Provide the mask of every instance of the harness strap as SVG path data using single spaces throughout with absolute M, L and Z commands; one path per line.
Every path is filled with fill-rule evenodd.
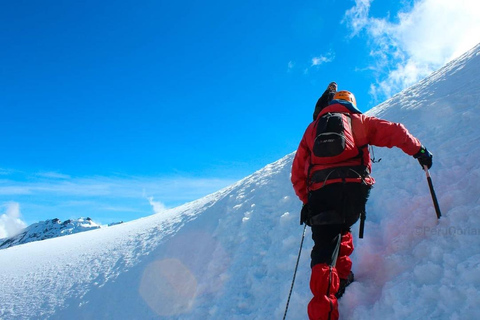
M 339 179 L 344 180 L 350 178 L 360 178 L 363 180 L 370 174 L 368 168 L 365 166 L 362 165 L 358 166 L 350 166 L 331 168 L 315 171 L 312 175 L 311 180 L 310 178 L 311 183 L 317 183 L 324 182 L 324 185 L 328 180 Z
M 343 213 L 338 213 L 337 211 L 333 210 L 329 210 L 327 211 L 319 212 L 319 213 L 309 218 L 310 227 L 311 226 L 325 225 L 338 224 L 342 224 L 345 222 L 343 218 Z

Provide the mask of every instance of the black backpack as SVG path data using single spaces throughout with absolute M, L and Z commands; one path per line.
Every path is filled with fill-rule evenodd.
M 333 113 L 326 113 L 317 119 L 315 138 L 313 148 L 313 152 L 314 156 L 320 158 L 320 163 L 325 164 L 338 163 L 355 157 L 359 155 L 359 148 L 356 146 L 353 135 L 351 114 L 335 112 Z

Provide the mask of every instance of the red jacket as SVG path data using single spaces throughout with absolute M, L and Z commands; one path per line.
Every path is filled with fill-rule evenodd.
M 296 153 L 293 163 L 291 176 L 291 180 L 294 188 L 297 195 L 303 203 L 307 203 L 308 199 L 308 192 L 318 189 L 327 184 L 343 181 L 341 179 L 333 180 L 329 180 L 325 183 L 318 183 L 308 184 L 313 173 L 319 170 L 337 167 L 365 165 L 369 172 L 371 172 L 371 161 L 368 149 L 368 145 L 391 148 L 395 146 L 399 148 L 409 155 L 414 155 L 419 151 L 422 145 L 418 139 L 411 135 L 405 127 L 399 123 L 395 123 L 357 113 L 353 113 L 345 106 L 339 103 L 335 103 L 322 110 L 317 119 L 327 112 L 339 112 L 350 113 L 352 120 L 352 130 L 356 146 L 363 146 L 363 157 L 351 159 L 340 163 L 325 165 L 320 163 L 317 157 L 313 156 L 312 152 L 316 131 L 317 121 L 312 122 L 308 127 L 305 132 Z M 347 182 L 361 182 L 362 178 L 355 178 L 347 179 Z M 374 183 L 373 177 L 368 176 L 365 181 L 370 184 Z

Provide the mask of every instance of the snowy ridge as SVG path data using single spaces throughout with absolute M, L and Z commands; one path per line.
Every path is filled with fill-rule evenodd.
M 480 311 L 477 301 L 480 301 L 480 201 L 479 193 L 480 167 L 478 160 L 480 156 L 480 87 L 480 45 L 470 51 L 414 86 L 404 91 L 370 111 L 372 115 L 378 115 L 389 120 L 401 122 L 434 153 L 434 165 L 431 171 L 443 216 L 438 224 L 424 175 L 419 175 L 417 163 L 411 163 L 399 150 L 375 149 L 376 157 L 384 159 L 373 167 L 377 182 L 368 206 L 367 233 L 365 241 L 359 243 L 355 256 L 358 276 L 370 279 L 364 283 L 357 283 L 342 299 L 343 314 L 355 319 L 381 319 L 384 314 L 390 319 L 476 319 Z
M 17 246 L 0 251 L 0 319 L 268 319 L 282 319 L 302 232 L 298 217 L 301 204 L 294 194 L 290 181 L 290 171 L 293 153 L 225 189 L 188 204 L 148 217 L 108 228 Z M 424 173 L 415 160 L 396 149 L 375 148 L 375 156 L 383 160 L 372 169 L 377 182 L 369 200 L 364 240 L 358 240 L 358 224 L 353 227 L 356 249 L 353 256 L 356 279 L 340 301 L 340 319 L 475 319 L 480 313 L 480 200 L 479 196 L 480 118 L 480 46 L 472 50 L 426 79 L 375 108 L 370 113 L 389 120 L 401 122 L 434 153 L 434 165 L 431 172 L 443 215 L 437 223 Z M 308 229 L 287 319 L 306 319 L 306 306 L 311 297 L 309 286 L 309 255 L 312 243 Z
M 58 237 L 96 229 L 102 227 L 88 218 L 80 218 L 75 220 L 67 220 L 63 222 L 58 219 L 53 219 L 39 222 L 31 225 L 15 236 L 4 239 L 0 239 L 0 249 L 4 249 L 9 247 L 27 243 L 37 241 Z
M 0 283 L 5 284 L 5 274 L 35 274 L 38 279 L 46 279 L 42 285 L 34 282 L 26 283 L 21 286 L 11 285 L 7 291 L 0 293 L 0 301 L 8 301 L 0 306 L 0 316 L 24 319 L 53 317 L 59 319 L 66 317 L 82 319 L 105 314 L 108 319 L 136 319 L 155 318 L 156 314 L 164 315 L 179 314 L 187 319 L 218 317 L 241 304 L 247 313 L 257 312 L 251 307 L 257 304 L 257 309 L 264 304 L 253 295 L 244 297 L 245 291 L 233 289 L 243 288 L 248 277 L 250 283 L 264 274 L 264 267 L 276 270 L 278 257 L 270 258 L 270 262 L 250 268 L 245 268 L 245 263 L 250 264 L 251 260 L 261 261 L 272 254 L 277 255 L 266 247 L 257 252 L 259 243 L 271 244 L 275 238 L 277 219 L 284 222 L 283 235 L 287 240 L 292 226 L 298 227 L 298 216 L 281 210 L 284 205 L 293 205 L 296 213 L 299 205 L 297 200 L 283 195 L 292 193 L 289 179 L 292 154 L 232 186 L 210 196 L 172 210 L 124 224 L 94 231 L 10 248 L 2 251 L 1 258 L 11 262 L 7 265 L 0 264 Z M 172 302 L 172 288 L 166 284 L 165 292 L 142 295 L 138 292 L 149 292 L 165 282 L 164 275 L 155 273 L 154 265 L 160 265 L 166 270 L 173 269 L 183 271 L 178 277 L 189 279 L 195 277 L 196 284 L 193 292 L 183 293 Z M 280 176 L 283 183 L 276 193 L 272 187 Z M 150 296 L 159 300 L 158 305 L 148 306 Z M 287 274 L 291 272 L 291 262 L 283 264 Z M 219 293 L 224 290 L 234 290 L 233 297 L 229 294 Z M 49 260 L 44 256 L 41 247 L 49 251 Z M 227 288 L 225 283 L 233 281 L 236 285 Z M 6 299 L 11 294 L 20 298 L 16 300 Z M 272 198 L 264 197 L 268 192 L 276 200 L 271 203 Z M 25 251 L 34 253 L 25 260 Z M 28 265 L 30 260 L 37 261 L 35 266 Z M 46 280 L 55 273 L 55 281 Z M 115 302 L 116 307 L 109 307 L 110 300 Z M 218 303 L 211 304 L 213 297 L 217 297 Z M 269 224 L 258 223 L 258 217 Z M 192 314 L 185 314 L 190 308 L 194 308 Z M 285 247 L 281 242 L 275 246 Z M 254 204 L 258 198 L 259 206 Z

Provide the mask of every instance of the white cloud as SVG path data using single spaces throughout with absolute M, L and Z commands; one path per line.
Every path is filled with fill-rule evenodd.
M 311 68 L 315 68 L 320 66 L 326 63 L 332 62 L 335 58 L 335 53 L 332 51 L 330 51 L 325 54 L 311 58 L 311 59 L 308 65 L 304 64 L 302 65 L 303 71 L 304 74 L 308 74 Z M 296 66 L 296 63 L 292 61 L 289 61 L 288 66 L 288 70 L 289 72 L 293 70 Z
M 5 195 L 26 195 L 31 194 L 31 192 L 30 187 L 21 185 L 16 186 L 14 185 L 8 185 L 7 181 L 11 181 L 9 180 L 4 180 L 3 183 L 1 182 L 0 181 L 0 196 Z M 1 184 L 7 184 L 5 185 L 1 185 Z
M 68 175 L 63 174 L 56 172 L 41 172 L 36 174 L 40 177 L 55 179 L 68 179 L 72 178 Z
M 319 67 L 320 66 L 326 63 L 332 62 L 335 58 L 335 55 L 333 51 L 330 51 L 326 53 L 326 54 L 314 57 L 311 60 L 309 66 L 304 68 L 303 71 L 304 74 L 308 74 L 310 70 L 310 69 Z
M 166 210 L 167 209 L 165 205 L 162 203 L 158 201 L 154 201 L 154 198 L 152 197 L 147 197 L 148 200 L 153 209 L 154 213 L 158 213 Z
M 9 175 L 13 173 L 13 170 L 8 169 L 0 168 L 0 175 Z
M 369 16 L 368 18 L 370 7 L 370 3 L 374 0 L 355 0 L 355 6 L 348 10 L 345 15 L 344 22 L 346 21 L 352 29 L 352 36 L 358 35 L 362 30 L 369 22 Z
M 325 63 L 331 62 L 334 60 L 335 56 L 333 52 L 328 52 L 327 54 L 312 58 L 311 62 L 311 66 L 319 66 Z
M 26 223 L 21 220 L 20 208 L 19 204 L 15 202 L 7 203 L 7 207 L 5 213 L 0 216 L 0 238 L 6 238 L 14 236 L 27 226 Z
M 476 0 L 423 0 L 415 1 L 411 7 L 407 7 L 398 13 L 394 22 L 388 21 L 389 17 L 385 18 L 375 18 L 370 16 L 370 10 L 371 0 L 356 0 L 355 6 L 347 11 L 343 21 L 349 25 L 352 37 L 361 35 L 362 30 L 366 33 L 377 73 L 377 83 L 372 86 L 371 93 L 375 96 L 389 97 L 401 90 L 415 83 L 472 48 L 480 42 L 480 2 Z
M 330 61 L 332 61 L 327 58 L 323 56 L 319 56 L 321 57 L 316 57 L 312 58 L 312 64 L 310 65 L 314 66 L 317 66 L 322 64 Z
M 26 179 L 19 181 L 8 179 L 0 180 L 0 196 L 24 195 L 35 196 L 54 195 L 64 197 L 102 197 L 115 196 L 133 198 L 140 198 L 144 197 L 144 189 L 148 194 L 159 195 L 163 195 L 162 198 L 184 199 L 185 198 L 196 200 L 195 196 L 200 194 L 205 195 L 205 192 L 214 192 L 237 181 L 230 179 L 206 178 L 167 177 L 107 177 L 77 178 L 71 178 L 67 180 L 59 180 L 55 178 L 37 181 L 31 176 L 26 176 Z
M 0 201 L 13 199 L 22 203 L 25 209 L 23 215 L 27 221 L 50 219 L 54 217 L 65 219 L 69 217 L 89 216 L 97 222 L 97 216 L 110 217 L 126 221 L 150 214 L 149 207 L 145 200 L 147 199 L 155 212 L 163 211 L 167 207 L 174 207 L 200 198 L 234 183 L 237 179 L 200 178 L 179 176 L 167 177 L 146 177 L 130 176 L 108 177 L 101 176 L 93 177 L 69 177 L 65 175 L 60 179 L 57 175 L 41 176 L 34 174 L 25 174 L 7 179 L 0 179 Z M 162 198 L 162 202 L 153 200 Z

